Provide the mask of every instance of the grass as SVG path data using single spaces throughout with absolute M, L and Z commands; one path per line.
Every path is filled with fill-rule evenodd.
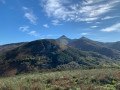
M 100 69 L 82 70 L 74 70 L 64 71 L 52 72 L 46 73 L 48 72 L 43 73 L 39 73 L 23 74 L 15 76 L 10 77 L 0 78 L 0 90 L 120 90 L 120 69 L 116 69 L 112 68 L 113 69 Z

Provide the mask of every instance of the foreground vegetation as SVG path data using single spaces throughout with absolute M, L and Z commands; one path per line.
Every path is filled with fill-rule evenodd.
M 113 69 L 100 69 L 82 70 L 75 70 L 63 71 L 53 72 L 47 73 L 49 72 L 40 73 L 36 72 L 38 73 L 25 74 L 17 75 L 18 76 L 0 78 L 0 90 L 120 90 L 120 70 L 112 68 Z

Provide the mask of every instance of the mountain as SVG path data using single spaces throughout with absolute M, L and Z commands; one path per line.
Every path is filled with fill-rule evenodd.
M 77 39 L 69 43 L 68 46 L 79 49 L 85 51 L 91 51 L 96 52 L 111 58 L 118 58 L 116 59 L 120 58 L 120 51 L 116 50 L 112 48 L 111 49 L 109 45 L 109 48 L 106 44 L 106 47 L 104 43 L 91 40 L 85 37 L 81 37 L 83 38 Z
M 28 56 L 33 57 L 43 55 L 48 55 L 50 53 L 55 53 L 65 49 L 67 47 L 59 43 L 55 40 L 51 39 L 46 39 L 44 40 L 38 40 L 27 43 L 19 47 L 7 52 L 6 53 L 2 55 L 2 58 L 5 60 L 11 60 L 12 58 L 12 60 L 16 59 L 20 59 L 26 57 L 26 56 L 30 57 Z
M 120 41 L 116 42 L 103 43 L 104 46 L 110 48 L 115 49 L 120 51 Z
M 112 49 L 119 50 L 120 52 L 120 41 L 116 42 L 107 42 L 107 43 L 95 41 L 89 39 L 85 37 L 81 37 L 83 38 L 79 38 L 82 40 L 89 43 L 90 45 L 90 43 L 95 46 L 100 46 Z M 74 43 L 75 45 L 76 42 L 80 42 L 78 40 L 80 39 L 71 39 L 67 37 L 64 35 L 62 36 L 57 39 L 56 40 L 60 43 L 64 45 L 71 45 L 69 44 Z
M 59 44 L 56 40 L 52 40 L 52 39 L 50 40 L 39 40 L 30 42 L 25 44 L 21 46 L 6 52 L 0 57 L 0 74 L 4 74 L 2 73 L 9 75 L 7 74 L 11 75 L 9 74 L 15 74 L 19 73 L 32 71 L 36 70 L 37 66 L 40 69 L 45 69 L 49 68 L 49 69 L 53 67 L 52 65 L 54 65 L 54 60 L 53 62 L 51 58 L 54 58 L 55 54 L 62 51 L 67 48 L 67 47 L 61 44 Z
M 57 39 L 56 40 L 61 43 L 61 44 L 66 45 L 72 41 L 73 40 L 68 38 L 64 35 L 62 36 Z
M 26 43 L 24 42 L 20 42 L 22 43 L 16 43 L 8 44 L 0 46 L 0 55 L 4 52 L 9 51 L 7 50 L 11 50 L 20 46 Z
M 109 66 L 113 66 L 113 64 L 117 66 L 119 66 L 119 64 L 115 61 L 114 61 L 110 58 L 95 52 L 89 52 L 83 51 L 76 49 L 68 47 L 59 43 L 55 40 L 51 39 L 45 39 L 43 40 L 38 40 L 30 42 L 29 42 L 18 47 L 14 49 L 8 51 L 2 54 L 2 55 L 0 58 L 0 75 L 6 76 L 17 75 L 15 74 L 25 73 L 42 70 L 43 69 L 51 69 L 55 68 L 65 70 L 66 66 L 68 68 L 73 67 L 81 68 L 88 67 L 86 68 L 93 67 L 100 67 Z

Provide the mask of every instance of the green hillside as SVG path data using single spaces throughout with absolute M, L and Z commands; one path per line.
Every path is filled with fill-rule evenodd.
M 87 38 L 83 37 L 79 39 L 77 39 L 68 44 L 68 46 L 79 49 L 85 51 L 91 51 L 96 52 L 111 58 L 119 59 L 120 57 L 120 51 L 107 47 L 104 46 L 103 43 L 91 40 Z
M 23 45 L 12 50 L 6 52 L 2 54 L 0 61 L 0 75 L 7 76 L 16 75 L 16 74 L 32 72 L 41 70 L 46 69 L 53 69 L 53 68 L 61 70 L 79 68 L 87 68 L 104 67 L 109 67 L 113 66 L 114 67 L 118 67 L 119 65 L 118 61 L 114 61 L 110 58 L 95 52 L 89 52 L 83 51 L 65 46 L 59 43 L 55 40 L 51 39 L 46 39 L 42 40 L 38 40 L 27 43 Z

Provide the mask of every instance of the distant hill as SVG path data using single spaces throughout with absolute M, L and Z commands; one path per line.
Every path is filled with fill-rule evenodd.
M 2 55 L 0 58 L 0 75 L 8 76 L 13 75 L 19 74 L 21 73 L 25 73 L 33 71 L 38 71 L 44 69 L 54 69 L 52 68 L 63 69 L 70 67 L 74 68 L 78 67 L 81 68 L 96 67 L 113 66 L 113 64 L 116 65 L 118 65 L 117 62 L 114 61 L 108 57 L 105 56 L 95 52 L 89 52 L 83 51 L 76 49 L 68 47 L 59 43 L 55 40 L 51 39 L 45 39 L 43 40 L 38 40 L 30 42 L 16 48 L 6 52 L 2 54 Z
M 112 42 L 106 43 L 101 44 L 104 45 L 106 47 L 118 50 L 120 51 L 120 41 L 116 42 Z
M 79 49 L 85 51 L 91 51 L 99 53 L 108 57 L 115 58 L 120 58 L 120 51 L 114 49 L 110 47 L 110 44 L 109 46 L 104 43 L 91 40 L 87 38 L 83 37 L 79 39 L 77 39 L 69 43 L 68 46 Z
M 0 46 L 0 54 L 2 54 L 2 53 L 7 51 L 10 50 L 11 50 L 24 44 L 26 42 L 23 42 L 19 43 L 15 43 L 3 45 Z
M 61 44 L 66 45 L 72 41 L 73 40 L 68 38 L 64 35 L 62 36 L 57 39 L 56 40 L 61 43 Z

